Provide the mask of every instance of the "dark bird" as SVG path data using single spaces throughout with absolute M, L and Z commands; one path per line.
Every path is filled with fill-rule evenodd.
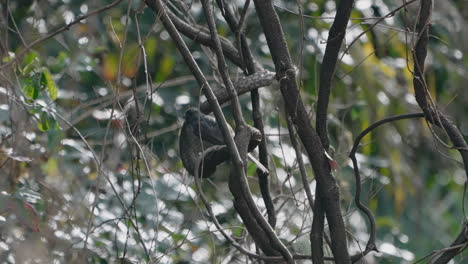
M 201 154 L 205 151 L 202 177 L 208 177 L 215 172 L 216 166 L 229 159 L 229 153 L 225 144 L 224 141 L 223 135 L 214 117 L 200 113 L 198 109 L 191 108 L 185 112 L 185 121 L 182 127 L 179 139 L 179 148 L 182 161 L 184 166 L 191 175 L 195 175 L 195 171 L 198 165 Z M 256 164 L 264 173 L 268 173 L 268 170 L 254 157 L 249 152 L 248 158 Z M 230 126 L 229 128 L 231 135 L 234 136 L 234 132 Z

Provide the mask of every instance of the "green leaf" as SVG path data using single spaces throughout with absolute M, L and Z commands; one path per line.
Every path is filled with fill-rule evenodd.
M 51 99 L 55 101 L 57 99 L 58 93 L 58 89 L 53 78 L 51 74 L 47 68 L 43 68 L 42 71 L 41 85 L 44 85 L 48 89 Z
M 52 130 L 58 130 L 60 128 L 59 124 L 55 118 L 54 116 L 49 116 L 49 123 Z
M 29 64 L 25 66 L 21 71 L 23 76 L 29 76 L 30 74 L 34 69 L 35 68 L 33 64 Z
M 29 101 L 32 102 L 38 98 L 41 86 L 40 85 L 40 79 L 42 74 L 38 73 L 32 74 L 34 75 L 29 76 L 22 80 L 23 86 L 23 92 Z
M 38 126 L 38 127 L 41 131 L 45 132 L 49 130 L 51 126 L 48 114 L 45 112 L 41 112 L 39 121 Z
M 9 62 L 9 61 L 14 59 L 15 58 L 15 54 L 14 53 L 10 53 L 9 55 L 2 58 L 2 62 L 5 63 Z
M 33 70 L 34 71 L 38 66 L 38 62 L 39 62 L 38 56 L 36 52 L 30 52 L 24 57 L 23 62 L 24 66 L 22 70 L 21 71 L 23 76 L 29 76 Z
M 26 96 L 30 99 L 34 100 L 37 99 L 39 93 L 38 89 L 37 89 L 32 85 L 26 85 L 23 87 L 23 91 Z
M 28 53 L 27 52 L 27 56 L 26 54 L 23 60 L 24 65 L 26 65 L 26 66 L 34 62 L 34 61 L 38 61 L 38 56 L 36 52 L 32 51 Z
M 32 78 L 29 78 L 24 81 L 23 92 L 28 99 L 35 100 L 38 98 L 39 94 L 39 86 L 35 85 L 34 77 L 30 77 Z
M 59 124 L 55 118 L 55 116 L 49 112 L 42 110 L 40 110 L 39 118 L 38 127 L 42 132 L 57 130 L 60 128 Z

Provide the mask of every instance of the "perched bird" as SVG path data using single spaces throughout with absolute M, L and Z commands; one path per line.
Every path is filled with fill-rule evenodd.
M 179 149 L 182 161 L 184 166 L 191 175 L 195 175 L 195 171 L 199 164 L 198 163 L 203 151 L 207 151 L 204 155 L 204 159 L 202 175 L 204 177 L 210 177 L 216 170 L 216 166 L 229 159 L 229 153 L 225 145 L 223 135 L 214 117 L 200 113 L 198 109 L 191 108 L 185 112 L 185 121 L 182 127 L 179 139 Z M 264 173 L 268 173 L 268 170 L 256 159 L 249 153 L 248 158 L 256 164 Z M 234 136 L 234 132 L 230 126 L 229 128 L 231 135 Z
M 213 145 L 225 145 L 223 135 L 214 117 L 200 113 L 198 109 L 194 108 L 191 108 L 186 111 L 185 116 L 185 121 L 184 125 L 187 124 L 193 128 L 195 133 L 198 138 L 200 138 L 200 132 L 202 140 Z M 234 136 L 234 132 L 230 126 L 228 127 L 232 136 Z

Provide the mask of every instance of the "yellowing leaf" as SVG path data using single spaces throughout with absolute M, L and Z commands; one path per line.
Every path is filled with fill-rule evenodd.
M 396 186 L 394 191 L 395 207 L 396 211 L 398 215 L 402 215 L 401 214 L 404 208 L 405 202 L 405 198 L 406 196 L 404 190 L 404 186 L 403 186 L 399 184 L 399 185 Z
M 155 37 L 150 37 L 145 41 L 144 45 L 148 62 L 154 61 L 154 59 L 156 55 L 157 41 Z
M 159 82 L 160 82 L 166 79 L 167 77 L 171 72 L 175 63 L 174 58 L 171 56 L 165 55 L 160 63 L 159 70 L 157 71 L 155 80 Z
M 116 78 L 118 70 L 118 58 L 116 55 L 112 54 L 106 54 L 103 59 L 103 69 L 102 67 L 103 78 L 108 81 L 114 81 Z
M 43 68 L 42 71 L 42 78 L 45 86 L 46 86 L 49 93 L 51 99 L 55 101 L 57 99 L 58 95 L 58 89 L 54 80 L 51 74 L 47 68 Z
M 131 78 L 134 77 L 137 72 L 138 68 L 139 54 L 139 47 L 137 44 L 133 44 L 126 48 L 124 54 L 122 58 L 122 73 L 123 75 Z

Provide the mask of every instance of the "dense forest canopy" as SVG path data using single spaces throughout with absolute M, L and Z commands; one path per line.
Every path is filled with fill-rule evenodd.
M 465 1 L 400 0 L 310 1 L 256 1 L 66 0 L 0 0 L 0 263 L 263 263 L 322 263 L 329 260 L 339 263 L 464 263 L 467 244 L 464 201 L 468 162 L 467 135 L 468 96 L 467 92 L 468 8 Z M 226 144 L 212 150 L 201 146 L 206 170 L 214 159 L 226 158 L 208 178 L 196 178 L 183 165 L 180 154 L 202 140 L 202 130 L 196 137 L 179 144 L 185 113 L 192 107 L 214 118 Z M 256 147 L 250 154 L 268 169 L 268 174 L 246 158 L 249 147 Z M 235 137 L 231 136 L 226 125 L 232 126 Z

